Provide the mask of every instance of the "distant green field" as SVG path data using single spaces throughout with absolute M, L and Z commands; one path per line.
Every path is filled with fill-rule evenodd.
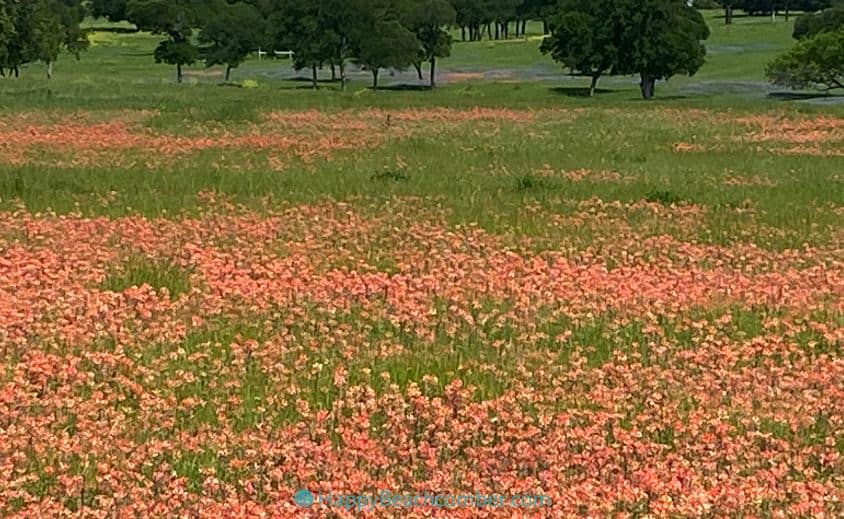
M 297 91 L 308 90 L 308 83 L 291 69 L 289 61 L 253 57 L 233 72 L 233 81 L 256 80 L 260 87 L 244 93 L 228 87 L 204 88 L 201 97 L 224 105 L 233 102 L 254 107 L 353 106 L 357 104 L 394 106 L 441 104 L 508 106 L 550 106 L 572 101 L 560 99 L 560 92 L 576 92 L 585 86 L 586 80 L 571 77 L 548 57 L 540 53 L 541 23 L 529 23 L 527 38 L 494 41 L 462 42 L 457 30 L 452 56 L 441 61 L 439 79 L 444 88 L 432 95 L 415 92 L 392 92 L 362 101 L 358 99 L 371 80 L 366 72 L 351 73 L 352 81 L 345 96 Z M 175 85 L 173 67 L 153 63 L 152 52 L 160 37 L 142 33 L 129 34 L 95 31 L 91 35 L 92 46 L 78 62 L 65 55 L 55 66 L 56 77 L 50 82 L 44 81 L 45 67 L 40 64 L 27 65 L 19 81 L 0 81 L 0 95 L 4 111 L 40 107 L 63 108 L 104 108 L 194 105 L 196 100 L 195 84 L 213 86 L 222 82 L 223 68 L 195 66 L 188 69 L 188 85 Z M 767 17 L 738 17 L 732 26 L 723 25 L 720 11 L 706 13 L 712 29 L 706 65 L 693 77 L 676 77 L 658 87 L 658 97 L 693 105 L 766 104 L 768 92 L 780 90 L 766 84 L 763 75 L 766 62 L 793 44 L 791 37 L 794 17 L 787 23 L 780 17 L 775 24 Z M 599 86 L 609 90 L 595 102 L 614 103 L 638 100 L 636 78 L 606 77 Z M 386 85 L 420 85 L 411 69 L 383 79 Z M 110 24 L 101 20 L 88 22 L 91 28 L 128 28 L 127 24 Z M 337 84 L 323 83 L 325 89 L 337 89 Z M 328 81 L 330 71 L 322 70 L 321 78 Z
M 734 210 L 748 199 L 765 209 L 758 217 L 786 233 L 775 240 L 778 246 L 799 245 L 802 233 L 841 221 L 831 204 L 841 201 L 841 158 L 827 153 L 834 148 L 834 140 L 812 154 L 773 154 L 737 137 L 753 128 L 736 122 L 742 115 L 768 113 L 787 116 L 844 113 L 844 105 L 817 105 L 771 97 L 761 75 L 767 59 L 790 45 L 791 24 L 766 18 L 738 18 L 733 26 L 724 26 L 717 13 L 707 15 L 712 27 L 709 63 L 693 78 L 678 77 L 660 86 L 654 103 L 641 102 L 634 78 L 604 78 L 601 92 L 593 100 L 582 96 L 585 80 L 569 77 L 538 51 L 540 24 L 530 24 L 527 40 L 456 42 L 452 57 L 443 61 L 440 77 L 453 79 L 435 92 L 406 89 L 368 90 L 368 76 L 357 75 L 345 93 L 329 82 L 315 92 L 282 60 L 252 59 L 237 70 L 234 81 L 256 80 L 256 89 L 221 84 L 220 69 L 191 68 L 187 84 L 176 85 L 171 67 L 153 64 L 151 53 L 159 37 L 141 33 L 93 32 L 91 49 L 78 61 L 62 59 L 51 82 L 44 79 L 42 66 L 29 66 L 21 79 L 0 81 L 3 110 L 7 115 L 31 113 L 44 120 L 59 120 L 76 112 L 82 124 L 100 120 L 127 121 L 131 135 L 142 131 L 169 138 L 225 134 L 272 136 L 276 130 L 264 120 L 269 113 L 316 109 L 326 113 L 354 114 L 366 109 L 455 108 L 554 109 L 529 128 L 503 123 L 493 133 L 486 122 L 477 127 L 458 121 L 438 132 L 433 120 L 407 135 L 377 124 L 369 130 L 381 143 L 374 149 L 342 149 L 304 163 L 299 155 L 285 156 L 285 175 L 266 170 L 266 161 L 279 154 L 271 148 L 237 147 L 190 149 L 180 158 L 151 168 L 140 160 L 147 151 L 129 145 L 72 167 L 73 150 L 45 150 L 47 159 L 0 166 L 0 197 L 5 205 L 19 198 L 34 210 L 71 210 L 75 207 L 109 214 L 175 212 L 195 206 L 194 194 L 204 190 L 220 191 L 248 200 L 267 195 L 293 201 L 354 197 L 437 196 L 454 209 L 457 220 L 482 223 L 492 229 L 530 226 L 518 218 L 522 207 L 530 201 L 561 212 L 570 201 L 595 197 L 632 202 L 657 191 L 712 207 L 710 239 L 723 240 L 746 219 Z M 559 178 L 534 182 L 529 189 L 517 188 L 547 164 L 564 169 L 588 168 L 617 171 L 634 179 L 626 182 L 574 182 Z M 769 177 L 774 184 L 715 189 L 712 183 L 731 172 Z M 397 182 L 371 181 L 372 174 L 399 163 L 407 178 Z M 93 201 L 115 189 L 123 203 L 103 208 Z M 501 81 L 481 80 L 471 74 L 491 70 L 508 72 Z M 701 144 L 702 152 L 677 153 L 676 143 Z M 238 168 L 238 175 L 222 174 L 220 161 Z M 706 109 L 706 117 L 683 116 L 687 109 Z M 412 83 L 415 72 L 393 80 Z M 119 160 L 126 154 L 139 160 Z

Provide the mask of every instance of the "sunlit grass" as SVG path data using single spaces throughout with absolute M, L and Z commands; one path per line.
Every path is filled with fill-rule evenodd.
M 191 285 L 189 274 L 183 268 L 163 260 L 157 260 L 141 257 L 131 257 L 112 269 L 100 286 L 101 289 L 116 292 L 121 292 L 129 288 L 140 287 L 146 285 L 157 291 L 165 288 L 171 298 L 175 298 L 190 291 Z

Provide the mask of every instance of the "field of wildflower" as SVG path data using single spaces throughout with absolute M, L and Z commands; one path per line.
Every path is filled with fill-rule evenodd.
M 552 107 L 380 108 L 362 106 L 273 110 L 236 120 L 152 108 L 111 110 L 19 109 L 0 117 L 0 516 L 16 517 L 841 517 L 844 506 L 844 112 L 811 110 L 586 106 L 573 102 Z M 548 496 L 550 508 L 354 508 L 298 507 L 292 496 L 302 488 L 315 494 L 438 493 Z

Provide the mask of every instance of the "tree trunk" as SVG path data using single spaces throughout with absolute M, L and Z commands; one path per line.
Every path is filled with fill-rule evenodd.
M 731 6 L 725 6 L 725 25 L 729 25 L 733 23 L 733 7 Z
M 547 35 L 549 32 L 549 30 L 547 20 L 543 20 L 543 35 Z
M 461 26 L 461 37 L 463 42 L 467 41 L 466 40 L 466 30 L 465 26 Z
M 524 37 L 526 37 L 526 28 L 527 20 L 522 20 L 521 25 L 521 35 Z
M 595 93 L 597 84 L 600 77 L 600 73 L 593 73 L 591 80 L 591 83 L 589 91 L 589 97 L 593 97 Z
M 418 80 L 422 80 L 425 78 L 423 78 L 421 62 L 415 62 L 413 65 L 417 72 Z
M 785 12 L 785 21 L 788 22 L 789 20 L 790 12 L 790 8 L 789 3 L 790 2 L 786 1 L 784 6 Z
M 643 99 L 648 100 L 652 99 L 654 95 L 655 89 L 655 84 L 656 78 L 648 74 L 642 73 L 640 87 Z
M 4 77 L 6 77 L 4 69 L 1 66 L 0 69 L 0 77 L 6 78 Z
M 501 29 L 501 23 L 497 22 L 495 22 L 495 40 L 496 40 L 500 39 Z
M 332 62 L 330 66 L 331 74 L 331 81 L 334 82 L 335 82 L 337 78 L 336 75 L 336 70 L 334 62 L 333 64 Z
M 373 79 L 373 90 L 377 90 L 378 88 L 378 77 L 379 69 L 375 67 L 372 71 Z
M 343 60 L 341 58 L 339 65 L 340 75 L 341 91 L 344 91 L 345 89 L 346 80 L 345 75 L 345 65 Z
M 436 86 L 435 76 L 436 62 L 436 57 L 432 56 L 430 60 L 430 86 L 433 90 Z
M 19 78 L 19 68 L 16 64 L 12 69 L 15 78 Z
M 318 87 L 317 65 L 316 67 L 316 65 L 312 65 L 311 69 L 312 71 L 312 87 L 315 91 Z
M 52 78 L 53 74 L 53 65 L 52 61 L 49 61 L 47 64 L 47 78 L 48 80 Z
M 232 68 L 232 66 L 231 65 L 227 65 L 225 75 L 225 80 L 227 83 L 230 79 L 230 76 Z
M 181 84 L 183 80 L 182 67 L 181 63 L 177 63 L 177 83 Z

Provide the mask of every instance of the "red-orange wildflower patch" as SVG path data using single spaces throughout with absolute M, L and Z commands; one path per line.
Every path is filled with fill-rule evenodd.
M 396 199 L 388 212 L 361 203 L 288 206 L 257 214 L 210 193 L 201 194 L 208 211 L 194 218 L 164 219 L 34 215 L 24 211 L 0 214 L 0 469 L 0 512 L 8 516 L 301 516 L 291 497 L 299 488 L 357 494 L 377 491 L 546 495 L 553 505 L 528 511 L 536 517 L 606 516 L 619 510 L 658 517 L 766 514 L 837 516 L 842 509 L 844 381 L 844 267 L 837 246 L 776 252 L 749 245 L 714 246 L 628 232 L 580 250 L 514 248 L 476 226 L 447 226 L 443 213 L 416 199 Z M 131 256 L 182 268 L 191 288 L 176 297 L 146 283 L 111 291 L 102 285 Z M 700 217 L 704 209 L 696 205 L 622 204 L 595 200 L 581 202 L 578 217 L 588 223 L 633 210 L 668 219 Z M 479 509 L 374 510 L 368 515 L 396 517 L 477 517 Z M 318 504 L 311 515 L 350 514 Z M 489 517 L 512 517 L 513 509 L 486 509 Z
M 107 164 L 124 167 L 152 162 L 151 167 L 161 166 L 187 154 L 208 150 L 265 150 L 272 153 L 271 166 L 282 170 L 284 162 L 292 159 L 307 160 L 327 156 L 338 151 L 373 148 L 388 140 L 430 130 L 442 131 L 457 125 L 474 122 L 507 122 L 525 124 L 559 112 L 476 108 L 463 110 L 436 108 L 413 110 L 369 110 L 331 113 L 315 111 L 271 113 L 260 123 L 241 129 L 212 128 L 189 135 L 170 135 L 156 133 L 138 124 L 139 116 L 116 116 L 112 121 L 88 121 L 82 116 L 47 122 L 38 118 L 22 115 L 0 125 L 0 161 L 17 165 L 42 163 L 54 166 L 67 167 Z M 566 117 L 572 117 L 577 111 L 561 112 Z M 116 155 L 114 150 L 126 152 Z

